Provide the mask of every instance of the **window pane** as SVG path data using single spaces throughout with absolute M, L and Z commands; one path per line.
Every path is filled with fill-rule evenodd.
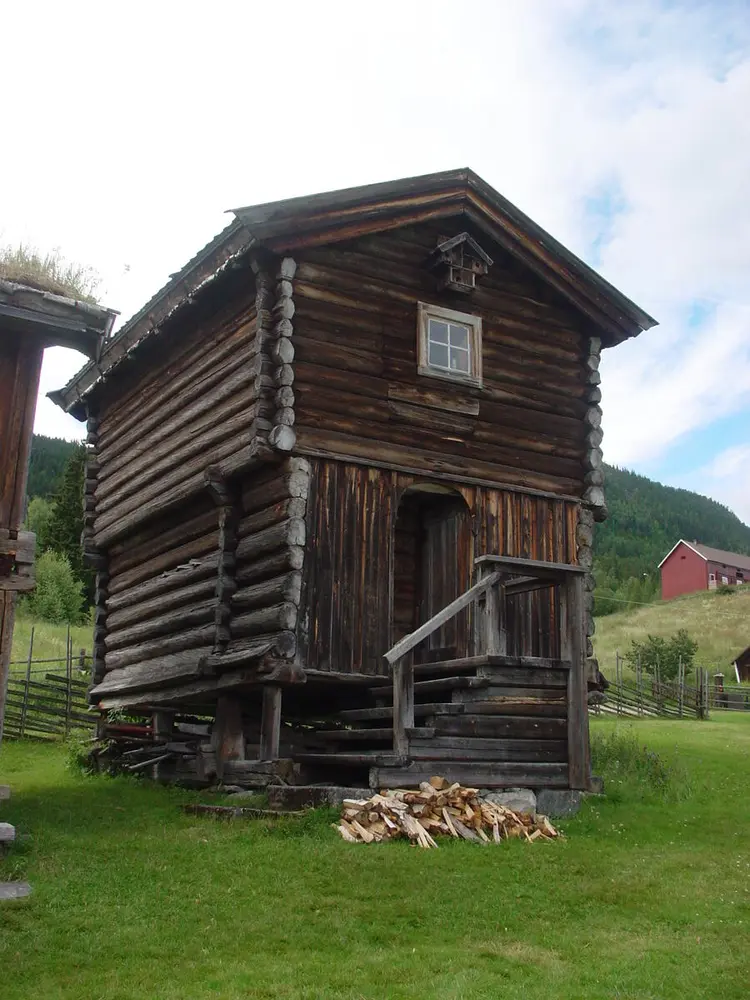
M 455 348 L 451 348 L 451 366 L 450 364 L 451 369 L 469 374 L 469 354 L 468 350 L 463 350 Z
M 430 319 L 429 324 L 429 339 L 432 341 L 443 344 L 448 344 L 448 323 Z
M 466 349 L 468 349 L 468 328 L 452 324 L 450 326 L 450 344 L 455 347 Z
M 448 357 L 449 347 L 446 345 L 430 342 L 429 347 L 429 364 L 434 366 L 446 368 L 449 368 Z

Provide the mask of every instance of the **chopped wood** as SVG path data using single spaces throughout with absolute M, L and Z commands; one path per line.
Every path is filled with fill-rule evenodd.
M 519 838 L 530 842 L 555 839 L 561 836 L 546 816 L 518 812 L 482 798 L 477 789 L 464 787 L 457 783 L 449 784 L 443 777 L 435 776 L 420 784 L 419 789 L 384 790 L 366 799 L 345 799 L 342 806 L 341 824 L 332 824 L 347 842 L 370 843 L 403 837 L 424 848 L 434 848 L 438 846 L 433 834 L 461 838 L 480 844 L 500 843 L 504 839 Z

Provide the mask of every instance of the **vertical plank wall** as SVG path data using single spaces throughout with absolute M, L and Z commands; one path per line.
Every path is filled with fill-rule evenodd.
M 298 639 L 301 662 L 306 668 L 346 673 L 383 674 L 382 657 L 391 644 L 391 575 L 395 519 L 400 497 L 407 488 L 429 483 L 429 479 L 390 470 L 324 459 L 311 459 L 310 490 L 307 512 L 307 551 L 303 573 Z M 468 564 L 479 554 L 498 554 L 576 564 L 575 535 L 578 505 L 572 501 L 534 496 L 487 486 L 455 484 L 455 491 L 464 498 L 471 514 L 471 549 Z M 546 607 L 530 598 L 518 598 L 511 606 L 524 650 L 539 655 L 557 655 L 557 650 L 550 645 L 550 610 L 555 606 L 550 594 Z

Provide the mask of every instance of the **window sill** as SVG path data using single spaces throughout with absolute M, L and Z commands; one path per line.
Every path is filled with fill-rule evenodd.
M 419 375 L 455 385 L 477 388 L 482 388 L 482 379 L 476 376 L 455 374 L 450 372 L 424 365 L 418 365 L 417 371 Z

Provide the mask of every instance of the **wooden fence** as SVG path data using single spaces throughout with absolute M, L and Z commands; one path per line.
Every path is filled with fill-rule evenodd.
M 11 738 L 55 739 L 69 736 L 72 730 L 93 730 L 99 716 L 89 710 L 87 696 L 91 658 L 83 651 L 74 656 L 69 628 L 67 633 L 66 656 L 55 659 L 33 660 L 34 630 L 32 626 L 28 658 L 24 661 L 12 663 L 8 684 L 4 725 L 4 737 Z
M 636 677 L 625 679 L 623 670 L 624 658 L 617 652 L 615 662 L 615 675 L 602 699 L 594 698 L 591 707 L 593 714 L 613 714 L 619 716 L 639 717 L 708 718 L 710 710 L 750 711 L 750 688 L 725 688 L 722 674 L 710 675 L 708 668 L 696 667 L 694 673 L 694 683 L 687 684 L 686 673 L 681 663 L 676 678 L 669 681 L 662 680 L 657 671 L 655 675 L 644 674 L 637 662 L 634 672 Z

